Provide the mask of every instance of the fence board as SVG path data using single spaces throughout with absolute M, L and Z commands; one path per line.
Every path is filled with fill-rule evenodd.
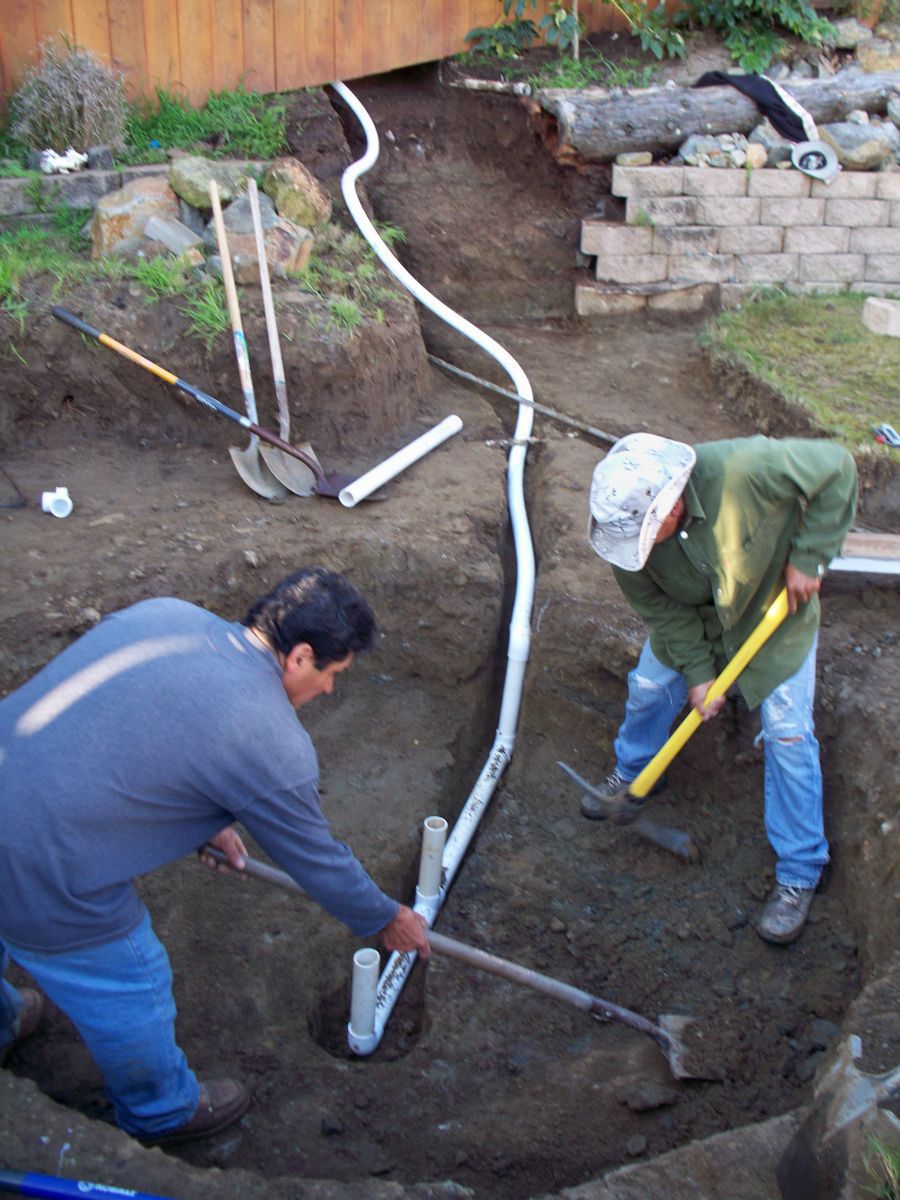
M 142 94 L 149 98 L 154 97 L 157 88 L 172 91 L 180 80 L 180 54 L 177 15 L 174 4 L 144 5 L 144 28 L 147 58 L 146 76 L 143 80 L 129 79 L 129 92 L 133 98 Z
M 35 19 L 36 35 L 39 42 L 62 35 L 72 40 L 74 33 L 74 26 L 72 13 L 71 0 L 36 0 L 35 7 Z
M 245 73 L 244 52 L 244 29 L 242 0 L 216 0 L 211 8 L 212 18 L 211 42 L 212 46 L 212 87 L 219 91 L 232 87 Z
M 273 0 L 243 0 L 244 83 L 248 90 L 266 93 L 275 90 L 275 37 Z
M 500 0 L 0 0 L 0 102 L 32 62 L 40 40 L 63 28 L 77 44 L 91 48 L 104 63 L 114 61 L 126 72 L 129 95 L 152 94 L 156 86 L 184 91 L 193 102 L 200 103 L 211 89 L 234 88 L 242 78 L 248 89 L 262 92 L 318 85 L 339 77 L 348 80 L 450 55 L 466 49 L 465 34 L 475 26 L 490 25 L 504 17 Z M 624 21 L 611 4 L 602 0 L 581 0 L 580 9 L 590 31 L 624 28 Z M 538 8 L 526 15 L 536 20 L 549 9 L 550 0 L 539 0 Z M 666 0 L 667 6 L 677 8 L 680 0 Z

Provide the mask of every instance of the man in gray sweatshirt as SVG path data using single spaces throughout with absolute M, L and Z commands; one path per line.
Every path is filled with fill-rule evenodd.
M 198 1081 L 176 1042 L 170 964 L 132 880 L 210 843 L 240 871 L 247 851 L 231 823 L 238 820 L 310 896 L 362 938 L 379 933 L 387 950 L 429 952 L 425 922 L 379 889 L 347 846 L 333 838 L 319 804 L 317 755 L 295 712 L 319 695 L 332 693 L 336 676 L 373 642 L 376 621 L 360 592 L 341 576 L 315 566 L 292 574 L 250 608 L 242 623 L 232 623 L 176 598 L 151 599 L 109 616 L 0 703 L 0 1062 L 40 1021 L 42 997 L 32 989 L 15 990 L 2 976 L 9 958 L 24 968 L 73 1022 L 100 1067 L 120 1127 L 150 1145 L 205 1136 L 239 1119 L 249 1104 L 249 1093 L 237 1080 Z

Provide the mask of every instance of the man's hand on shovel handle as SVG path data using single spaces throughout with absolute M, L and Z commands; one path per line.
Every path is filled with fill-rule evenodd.
M 721 709 L 725 702 L 725 696 L 721 695 L 706 703 L 705 698 L 714 681 L 713 679 L 691 687 L 688 692 L 690 704 L 698 713 L 704 722 L 713 718 Z
M 431 950 L 428 940 L 426 923 L 423 917 L 407 906 L 400 905 L 396 916 L 381 932 L 381 940 L 388 951 L 408 952 L 415 951 L 425 960 L 430 956 Z
M 198 851 L 198 856 L 201 863 L 221 873 L 226 874 L 233 870 L 242 874 L 248 855 L 247 850 L 240 836 L 233 827 L 227 827 L 214 836 L 208 839 L 208 844 L 225 854 L 228 860 L 226 864 L 205 853 L 202 846 Z
M 787 591 L 789 614 L 795 613 L 799 604 L 804 604 L 808 602 L 811 596 L 819 592 L 821 585 L 821 578 L 807 575 L 788 563 L 785 569 L 785 582 Z

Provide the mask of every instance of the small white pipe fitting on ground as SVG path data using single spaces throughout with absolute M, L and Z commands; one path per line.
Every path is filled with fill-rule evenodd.
M 462 429 L 462 419 L 452 414 L 428 431 L 341 490 L 338 498 L 344 507 L 353 507 L 362 500 L 434 448 Z
M 448 831 L 448 822 L 440 816 L 429 816 L 423 823 L 423 834 L 419 878 L 416 893 L 418 907 L 436 904 L 441 890 L 443 853 Z
M 362 1055 L 370 1054 L 377 1045 L 379 1040 L 375 1033 L 375 1014 L 380 962 L 380 954 L 375 948 L 364 948 L 355 952 L 353 959 L 350 1020 L 348 1026 L 348 1043 L 355 1053 Z
M 67 518 L 73 510 L 73 504 L 69 496 L 68 489 L 64 487 L 58 487 L 53 491 L 42 492 L 41 504 L 42 510 L 58 518 Z

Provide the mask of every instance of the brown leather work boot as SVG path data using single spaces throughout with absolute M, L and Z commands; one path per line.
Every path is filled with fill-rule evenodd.
M 23 1004 L 13 1028 L 14 1039 L 0 1050 L 0 1066 L 3 1066 L 14 1049 L 37 1029 L 42 1019 L 44 1008 L 44 1000 L 42 995 L 34 989 L 26 988 L 18 989 Z
M 250 1104 L 250 1094 L 242 1083 L 233 1079 L 225 1078 L 201 1083 L 199 1103 L 194 1115 L 185 1123 L 173 1129 L 150 1135 L 138 1137 L 145 1146 L 161 1146 L 210 1136 L 229 1126 L 243 1116 Z

